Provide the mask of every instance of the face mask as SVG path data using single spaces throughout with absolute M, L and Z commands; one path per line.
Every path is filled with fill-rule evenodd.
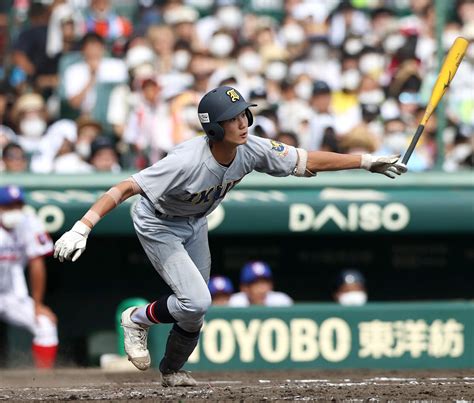
M 361 57 L 359 63 L 359 67 L 362 73 L 367 74 L 367 73 L 380 72 L 384 69 L 384 56 L 374 53 L 372 54 L 367 54 Z
M 179 50 L 174 53 L 173 58 L 173 65 L 176 70 L 181 71 L 185 71 L 187 68 L 189 64 L 191 57 L 190 53 L 184 50 Z
M 88 143 L 83 142 L 81 143 L 77 143 L 75 147 L 75 151 L 84 159 L 86 160 L 89 158 L 91 150 L 90 144 Z
M 23 135 L 27 137 L 33 138 L 37 138 L 41 136 L 44 132 L 46 128 L 46 122 L 39 117 L 30 117 L 28 118 L 24 118 L 20 123 L 20 130 Z
M 338 301 L 341 305 L 350 306 L 359 306 L 364 305 L 367 301 L 367 295 L 365 292 L 361 291 L 351 291 L 342 294 L 339 296 Z
M 363 42 L 357 39 L 351 38 L 346 43 L 344 47 L 344 49 L 348 54 L 353 55 L 354 55 L 358 53 L 362 50 L 363 46 Z
M 327 46 L 323 44 L 317 44 L 312 47 L 310 53 L 310 60 L 319 61 L 325 61 L 328 59 L 329 55 L 329 50 Z
M 248 73 L 253 74 L 259 73 L 262 67 L 262 60 L 259 54 L 252 52 L 245 52 L 238 57 L 238 63 L 242 68 L 242 69 Z
M 348 70 L 343 73 L 341 78 L 342 84 L 342 88 L 351 91 L 355 90 L 359 85 L 360 81 L 360 75 L 359 71 L 355 69 L 350 69 L 352 70 Z
M 375 104 L 379 105 L 383 102 L 384 98 L 384 94 L 383 91 L 379 90 L 373 90 L 371 91 L 367 91 L 359 93 L 358 98 L 360 103 L 365 104 Z
M 242 23 L 242 14 L 239 8 L 231 6 L 226 7 L 222 7 L 217 11 L 216 16 L 221 25 L 226 28 L 231 29 L 236 29 L 241 27 Z
M 2 224 L 5 228 L 10 230 L 15 228 L 22 220 L 24 215 L 22 210 L 18 209 L 7 211 L 6 211 L 0 214 L 0 220 Z
M 287 44 L 292 45 L 296 45 L 300 44 L 304 41 L 305 37 L 305 34 L 303 28 L 296 24 L 288 24 L 283 28 L 282 32 L 284 40 Z
M 400 34 L 391 34 L 385 39 L 383 43 L 383 47 L 386 53 L 388 53 L 393 54 L 403 45 L 405 41 L 404 37 Z
M 306 81 L 302 81 L 298 83 L 297 83 L 294 88 L 296 95 L 300 98 L 304 100 L 308 100 L 310 99 L 312 95 L 313 87 L 311 83 Z
M 402 153 L 406 148 L 406 137 L 405 133 L 401 132 L 395 132 L 393 133 L 387 134 L 385 140 L 384 138 L 384 143 L 388 149 L 389 148 L 393 153 Z
M 272 62 L 268 64 L 268 65 L 265 72 L 265 75 L 269 80 L 280 81 L 284 79 L 287 73 L 287 66 L 285 63 L 281 62 Z
M 234 43 L 231 37 L 225 34 L 216 34 L 211 40 L 209 45 L 209 49 L 212 55 L 216 57 L 225 57 L 229 55 L 232 51 L 234 47 Z

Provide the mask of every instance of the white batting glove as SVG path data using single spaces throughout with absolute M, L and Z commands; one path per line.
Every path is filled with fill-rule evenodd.
M 400 158 L 400 155 L 394 155 L 386 157 L 380 157 L 369 154 L 364 154 L 361 158 L 361 168 L 365 169 L 371 172 L 384 174 L 386 176 L 392 179 L 401 174 L 407 172 L 407 166 L 401 162 L 398 162 Z
M 54 257 L 57 258 L 62 262 L 65 260 L 71 260 L 75 262 L 85 250 L 88 236 L 91 230 L 91 229 L 81 221 L 77 221 L 71 229 L 70 231 L 65 232 L 55 244 L 54 249 Z

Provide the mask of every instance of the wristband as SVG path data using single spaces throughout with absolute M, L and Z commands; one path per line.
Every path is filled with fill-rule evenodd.
M 361 154 L 361 159 L 360 168 L 367 169 L 365 170 L 370 170 L 370 169 L 372 165 L 372 155 L 370 154 L 363 154 L 362 156 Z
M 73 231 L 85 237 L 87 237 L 91 230 L 87 225 L 80 221 L 76 221 L 76 222 L 72 228 L 71 231 Z

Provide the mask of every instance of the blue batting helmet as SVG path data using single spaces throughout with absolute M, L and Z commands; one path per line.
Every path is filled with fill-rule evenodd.
M 228 277 L 222 276 L 214 276 L 209 279 L 208 287 L 211 295 L 212 296 L 219 293 L 230 294 L 234 293 L 234 289 L 231 281 Z
M 23 189 L 18 186 L 12 185 L 6 186 L 0 186 L 0 205 L 10 205 L 16 203 L 24 203 L 24 193 Z
M 240 282 L 243 284 L 249 284 L 259 279 L 265 279 L 272 280 L 272 272 L 269 265 L 265 262 L 261 261 L 253 261 L 246 263 L 243 267 L 241 271 L 240 278 Z
M 198 113 L 199 119 L 204 131 L 211 140 L 220 141 L 224 138 L 224 130 L 219 123 L 234 117 L 245 111 L 248 119 L 248 125 L 251 126 L 253 122 L 253 116 L 248 108 L 257 105 L 246 102 L 243 96 L 234 88 L 227 86 L 221 86 L 210 91 L 202 98 L 198 106 Z

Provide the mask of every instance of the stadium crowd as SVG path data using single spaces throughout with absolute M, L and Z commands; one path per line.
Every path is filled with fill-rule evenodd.
M 437 119 L 433 115 L 408 166 L 411 171 L 426 171 L 440 166 L 438 159 L 443 158 L 442 168 L 449 172 L 473 167 L 474 126 L 474 0 L 447 1 L 441 50 L 437 47 L 435 6 L 433 0 L 281 0 L 267 3 L 254 0 L 11 0 L 0 2 L 0 154 L 0 171 L 11 172 L 58 173 L 114 172 L 141 169 L 163 158 L 173 146 L 202 132 L 197 113 L 197 101 L 211 88 L 224 84 L 234 85 L 249 100 L 258 104 L 251 133 L 306 148 L 354 153 L 403 154 L 420 120 L 437 74 L 439 51 L 446 52 L 457 36 L 464 36 L 471 44 L 446 97 L 446 122 L 441 141 L 436 139 Z

